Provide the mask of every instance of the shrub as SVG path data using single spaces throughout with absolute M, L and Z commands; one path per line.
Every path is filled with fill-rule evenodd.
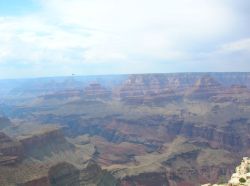
M 246 179 L 242 178 L 239 179 L 240 183 L 245 183 L 246 181 Z

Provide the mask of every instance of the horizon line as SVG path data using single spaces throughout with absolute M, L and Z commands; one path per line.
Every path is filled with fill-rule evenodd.
M 47 76 L 29 77 L 11 78 L 1 78 L 0 76 L 0 81 L 18 80 L 26 80 L 39 79 L 62 78 L 87 77 L 95 77 L 112 76 L 122 76 L 139 75 L 149 75 L 166 74 L 202 74 L 206 74 L 206 73 L 210 74 L 225 73 L 225 74 L 230 73 L 250 73 L 250 71 L 219 71 L 211 72 L 213 71 L 201 72 L 193 72 L 189 71 L 191 72 L 155 72 L 137 73 L 129 73 L 111 74 L 96 74 L 98 75 L 92 74 L 88 74 L 84 75 L 84 74 L 79 75 L 72 73 L 72 75 L 65 75 L 51 76 Z

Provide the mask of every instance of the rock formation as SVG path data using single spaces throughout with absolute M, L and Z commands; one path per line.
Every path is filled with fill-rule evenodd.
M 210 184 L 210 183 L 202 185 L 203 186 L 249 186 L 250 184 L 250 158 L 246 157 L 244 157 L 240 165 L 236 167 L 235 172 L 236 173 L 233 173 L 228 183 L 220 184 Z
M 180 99 L 180 95 L 176 94 L 176 92 L 172 91 L 177 89 L 179 83 L 177 83 L 178 85 L 172 83 L 174 82 L 164 82 L 164 75 L 163 77 L 155 75 L 147 75 L 149 76 L 141 75 L 131 75 L 125 83 L 120 87 L 119 92 L 119 96 L 121 100 L 129 104 L 134 104 L 132 105 L 141 104 L 155 104 L 157 105 L 163 103 L 174 101 Z
M 121 186 L 131 186 L 135 185 L 152 186 L 156 185 L 159 186 L 169 186 L 168 177 L 167 179 L 166 173 L 162 172 L 153 172 L 149 173 L 142 173 L 138 175 L 132 176 L 128 176 L 122 179 L 121 184 Z
M 103 87 L 98 83 L 92 83 L 90 84 L 86 87 L 84 88 L 83 93 L 86 98 L 110 98 L 111 94 L 111 91 L 110 91 Z
M 213 102 L 220 103 L 227 103 L 229 102 L 234 103 L 249 104 L 250 102 L 250 91 L 246 86 L 242 85 L 232 85 L 232 86 L 228 88 L 219 94 L 215 96 L 211 99 Z
M 208 75 L 206 75 L 197 80 L 195 84 L 187 91 L 186 95 L 189 97 L 196 99 L 208 99 L 213 96 L 217 95 L 220 91 L 221 89 L 221 85 L 210 76 Z
M 63 162 L 51 167 L 48 173 L 49 181 L 51 186 L 69 186 L 67 185 L 75 186 L 79 186 L 79 178 L 80 172 L 77 168 L 70 164 L 65 162 Z
M 12 139 L 5 134 L 1 132 L 0 133 L 0 165 L 8 165 L 17 163 L 22 157 L 22 152 L 23 150 L 21 144 L 17 141 Z
M 46 128 L 42 129 L 39 131 L 26 135 L 25 135 L 18 137 L 18 139 L 22 145 L 23 149 L 25 153 L 26 157 L 31 157 L 39 159 L 41 159 L 45 156 L 49 156 L 53 153 L 58 153 L 65 150 L 69 149 L 73 149 L 74 147 L 66 141 L 63 134 L 61 129 L 51 127 L 53 128 Z
M 240 156 L 250 156 L 250 94 L 249 89 L 250 73 L 180 73 L 178 74 L 148 74 L 119 76 L 103 77 L 75 77 L 77 81 L 71 81 L 66 78 L 34 80 L 30 81 L 26 80 L 11 87 L 7 90 L 6 99 L 2 98 L 3 104 L 0 105 L 0 110 L 11 118 L 14 124 L 10 125 L 8 119 L 0 118 L 0 185 L 41 185 L 46 186 L 51 184 L 58 185 L 117 185 L 126 186 L 139 185 L 154 186 L 158 185 L 181 186 L 196 186 L 200 184 L 209 182 L 214 183 L 219 180 L 228 180 Z
M 102 168 L 93 161 L 91 160 L 86 163 L 85 168 L 81 169 L 77 168 L 71 164 L 64 162 L 58 164 L 50 168 L 48 175 L 50 184 L 52 186 L 66 186 L 70 185 L 75 186 L 83 185 L 104 186 L 110 186 L 118 184 L 118 182 L 110 173 L 106 171 L 101 169 Z

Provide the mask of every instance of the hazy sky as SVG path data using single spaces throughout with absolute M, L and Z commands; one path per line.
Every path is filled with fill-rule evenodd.
M 201 71 L 250 71 L 250 0 L 244 0 L 0 0 L 0 78 L 32 77 L 69 75 L 73 73 L 79 75 L 102 74 L 174 72 Z

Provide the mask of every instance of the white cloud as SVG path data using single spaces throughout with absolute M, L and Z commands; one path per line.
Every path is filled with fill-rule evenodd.
M 250 52 L 250 38 L 246 38 L 244 39 L 243 39 L 236 41 L 225 44 L 221 47 L 219 51 L 222 52 L 239 52 L 241 51 Z
M 39 64 L 46 67 L 46 64 L 60 64 L 58 68 L 67 69 L 67 65 L 71 65 L 72 71 L 74 64 L 77 71 L 80 65 L 106 63 L 109 65 L 115 65 L 121 63 L 130 64 L 139 69 L 142 64 L 150 70 L 159 61 L 171 61 L 181 63 L 180 61 L 189 61 L 197 57 L 196 48 L 207 48 L 203 44 L 211 41 L 217 44 L 222 36 L 230 40 L 231 34 L 230 30 L 237 31 L 238 14 L 234 10 L 231 3 L 226 0 L 173 0 L 157 0 L 153 1 L 147 0 L 72 0 L 37 0 L 41 5 L 40 11 L 24 16 L 0 17 L 0 64 L 11 63 L 12 61 L 34 65 L 39 69 Z M 221 51 L 249 49 L 249 40 L 246 40 L 223 45 L 220 49 Z M 120 69 L 123 73 L 124 68 L 123 64 Z M 207 55 L 213 55 L 213 52 Z
M 93 59 L 93 56 L 98 56 L 97 59 L 101 60 L 101 56 L 106 59 L 110 56 L 111 60 L 115 56 L 124 58 L 124 56 L 139 55 L 143 55 L 147 58 L 165 59 L 169 60 L 180 59 L 186 55 L 184 51 L 180 51 L 179 47 L 185 42 L 195 41 L 206 38 L 207 39 L 224 34 L 227 29 L 229 29 L 231 21 L 233 20 L 231 13 L 227 7 L 215 0 L 208 1 L 192 0 L 177 0 L 173 1 L 167 0 L 158 0 L 154 1 L 142 0 L 128 0 L 124 1 L 110 0 L 103 1 L 99 0 L 74 0 L 70 1 L 62 0 L 52 0 L 50 1 L 42 1 L 45 8 L 51 18 L 56 20 L 65 25 L 76 25 L 82 28 L 87 28 L 100 31 L 102 33 L 93 33 L 89 50 L 86 54 L 91 54 L 87 59 Z M 99 55 L 103 53 L 111 55 Z

